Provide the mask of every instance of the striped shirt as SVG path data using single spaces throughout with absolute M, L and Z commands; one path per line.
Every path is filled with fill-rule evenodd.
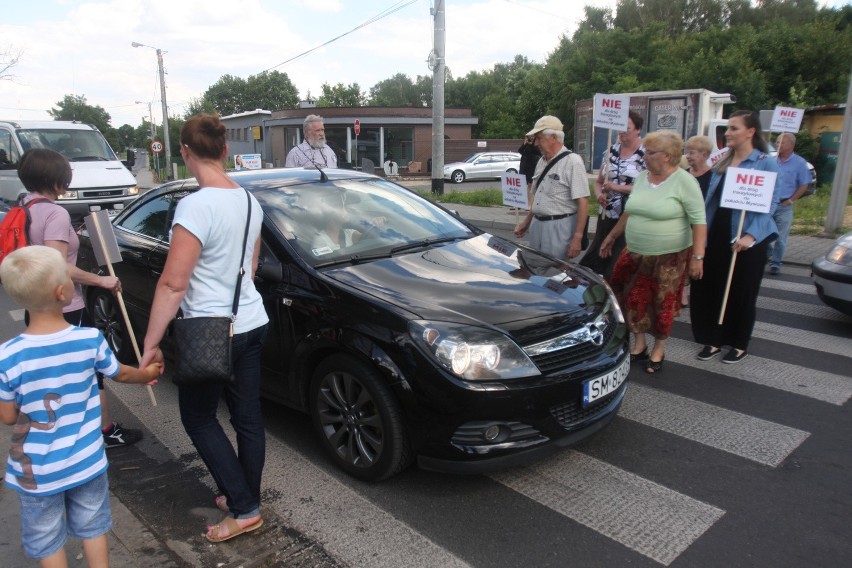
M 14 427 L 5 478 L 8 485 L 23 493 L 47 495 L 63 491 L 91 480 L 106 471 L 107 463 L 101 430 L 101 414 L 96 371 L 113 378 L 119 372 L 119 364 L 98 329 L 70 326 L 62 331 L 45 335 L 22 334 L 0 345 L 0 401 L 16 403 L 20 411 L 17 423 Z

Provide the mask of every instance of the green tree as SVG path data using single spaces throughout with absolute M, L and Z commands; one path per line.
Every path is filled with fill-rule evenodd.
M 431 100 L 431 96 L 426 99 L 421 87 L 425 85 L 425 81 L 421 81 L 419 76 L 417 86 L 409 76 L 402 73 L 397 73 L 390 78 L 379 82 L 370 89 L 368 104 L 374 106 L 406 106 L 419 107 L 426 106 Z
M 321 89 L 321 94 L 316 101 L 317 106 L 326 107 L 354 107 L 363 106 L 364 100 L 364 96 L 358 83 L 353 83 L 349 85 L 345 85 L 340 82 L 333 86 L 323 82 Z
M 298 90 L 287 75 L 278 71 L 270 71 L 251 76 L 247 79 L 245 86 L 245 98 L 237 112 L 244 112 L 257 109 L 274 110 L 293 108 L 297 107 L 299 100 Z
M 135 130 L 131 125 L 125 124 L 115 130 L 118 143 L 117 147 L 113 147 L 115 151 L 121 151 L 127 148 L 136 146 L 135 141 Z
M 102 106 L 94 106 L 87 104 L 85 95 L 65 95 L 63 99 L 56 103 L 56 107 L 47 111 L 50 116 L 55 120 L 75 120 L 92 125 L 105 134 L 110 130 L 110 123 L 111 117 Z

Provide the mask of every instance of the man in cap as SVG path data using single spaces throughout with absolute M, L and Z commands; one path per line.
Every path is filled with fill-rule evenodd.
M 319 115 L 311 114 L 305 118 L 303 125 L 304 140 L 299 144 L 291 149 L 286 158 L 285 167 L 302 167 L 337 168 L 337 158 L 335 153 L 326 143 L 323 118 Z
M 564 146 L 563 123 L 556 116 L 543 116 L 536 122 L 534 128 L 525 136 L 532 136 L 535 144 L 541 151 L 542 157 L 537 164 L 533 178 L 533 199 L 530 211 L 514 230 L 515 237 L 523 237 L 529 229 L 529 245 L 559 259 L 576 258 L 581 252 L 583 234 L 588 215 L 588 198 L 590 194 L 583 159 Z

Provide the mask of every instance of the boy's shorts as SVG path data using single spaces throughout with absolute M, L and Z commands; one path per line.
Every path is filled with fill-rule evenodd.
M 19 498 L 22 523 L 22 539 L 25 554 L 30 558 L 39 559 L 48 557 L 60 550 L 64 545 L 68 535 L 84 540 L 98 537 L 108 532 L 112 527 L 107 473 L 105 473 L 83 484 L 59 493 L 48 495 L 33 495 L 18 493 Z

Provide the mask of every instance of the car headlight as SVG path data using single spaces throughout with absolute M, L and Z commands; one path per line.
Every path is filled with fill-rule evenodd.
M 852 248 L 840 244 L 836 244 L 826 255 L 827 260 L 833 263 L 846 266 L 852 266 Z
M 58 196 L 57 200 L 77 199 L 77 191 L 67 191 L 61 195 Z
M 536 376 L 541 373 L 519 346 L 507 336 L 489 329 L 443 322 L 414 321 L 409 324 L 409 332 L 414 341 L 434 357 L 439 365 L 464 380 L 477 381 L 508 379 Z
M 138 186 L 131 186 L 133 187 L 129 187 L 127 191 L 127 195 L 137 195 L 139 191 L 139 190 Z

